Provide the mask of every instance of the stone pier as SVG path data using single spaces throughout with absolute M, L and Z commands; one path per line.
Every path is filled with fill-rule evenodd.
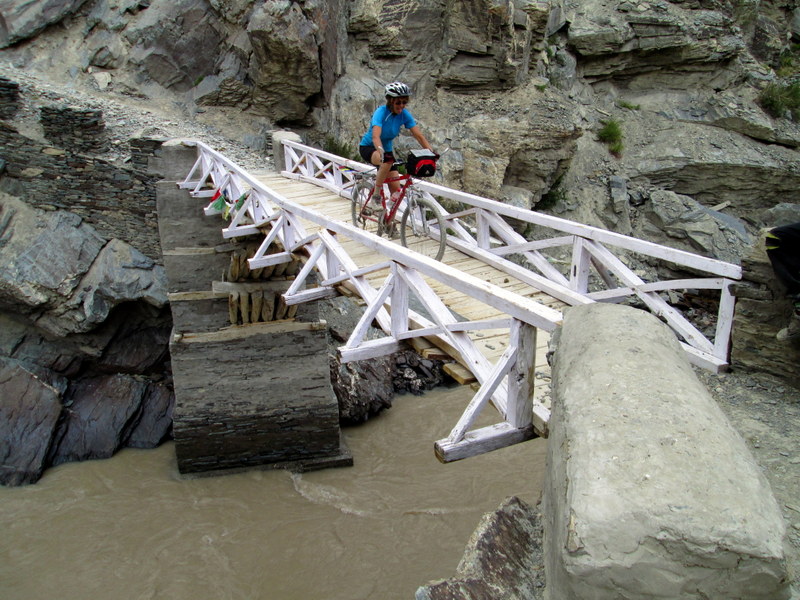
M 337 400 L 331 386 L 327 352 L 327 326 L 319 320 L 314 304 L 304 305 L 299 309 L 283 305 L 280 295 L 288 288 L 299 265 L 266 271 L 249 272 L 246 266 L 248 240 L 225 241 L 220 233 L 225 224 L 219 215 L 206 217 L 202 211 L 209 199 L 192 197 L 187 190 L 180 190 L 174 181 L 161 181 L 157 190 L 159 229 L 174 325 L 170 346 L 176 401 L 173 426 L 179 470 L 183 473 L 221 472 L 256 467 L 289 468 L 297 471 L 352 464 L 352 457 L 341 441 Z M 184 167 L 195 150 L 177 145 L 163 147 L 162 153 Z

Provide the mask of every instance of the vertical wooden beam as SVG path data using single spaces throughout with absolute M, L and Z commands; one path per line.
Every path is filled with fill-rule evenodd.
M 508 376 L 508 400 L 506 410 L 506 420 L 512 427 L 520 429 L 531 425 L 533 417 L 533 398 L 535 378 L 535 365 L 537 329 L 527 323 L 514 319 L 511 326 L 509 346 L 517 349 L 516 360 Z
M 735 297 L 731 292 L 731 280 L 725 279 L 720 292 L 720 303 L 718 313 L 718 318 L 714 342 L 714 357 L 727 363 L 730 346 L 731 333 L 733 324 L 735 301 Z
M 491 228 L 484 211 L 480 209 L 476 211 L 477 237 L 477 244 L 479 248 L 486 249 L 490 249 L 490 240 Z
M 392 272 L 394 276 L 394 284 L 391 295 L 391 336 L 397 340 L 402 333 L 408 332 L 409 315 L 408 317 L 409 295 L 408 286 L 406 281 L 398 277 L 396 272 L 398 267 L 397 263 L 392 262 Z
M 570 289 L 579 293 L 584 294 L 588 292 L 588 285 L 591 260 L 591 256 L 585 247 L 585 243 L 583 238 L 575 236 L 573 244 L 572 261 L 570 272 Z

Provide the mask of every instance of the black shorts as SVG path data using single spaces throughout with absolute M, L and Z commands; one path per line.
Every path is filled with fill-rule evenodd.
M 376 149 L 374 145 L 359 145 L 359 153 L 366 163 L 371 164 L 371 158 Z M 395 158 L 392 152 L 384 152 L 383 161 L 381 162 L 385 163 L 388 162 L 393 163 L 395 162 Z

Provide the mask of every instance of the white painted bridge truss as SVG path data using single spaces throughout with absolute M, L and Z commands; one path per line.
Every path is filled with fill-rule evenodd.
M 333 219 L 288 200 L 219 153 L 200 142 L 184 142 L 197 147 L 198 159 L 181 186 L 197 197 L 209 197 L 206 215 L 224 212 L 232 219 L 222 231 L 224 238 L 260 235 L 264 240 L 248 264 L 253 269 L 290 261 L 293 253 L 305 255 L 306 263 L 283 298 L 290 305 L 338 295 L 337 287 L 346 283 L 366 302 L 366 310 L 347 343 L 339 349 L 343 361 L 361 360 L 394 352 L 404 340 L 424 336 L 457 355 L 461 363 L 473 373 L 480 387 L 448 437 L 435 443 L 438 457 L 446 463 L 539 436 L 546 436 L 550 410 L 532 399 L 537 328 L 552 331 L 561 322 L 561 312 L 404 248 L 347 223 Z M 615 302 L 634 296 L 675 331 L 693 363 L 717 371 L 727 366 L 734 302 L 730 284 L 742 277 L 738 266 L 472 195 L 420 179 L 414 187 L 431 198 L 444 198 L 465 208 L 456 213 L 442 212 L 447 224 L 447 245 L 488 264 L 571 306 L 598 301 Z M 369 171 L 371 167 L 297 143 L 284 141 L 285 177 L 308 181 L 348 199 L 355 172 Z M 719 306 L 714 340 L 710 340 L 662 297 L 670 290 L 719 290 Z M 426 276 L 502 312 L 504 318 L 460 322 L 425 280 Z M 645 282 L 612 249 L 699 274 L 691 278 Z M 495 363 L 491 363 L 471 341 L 469 331 L 508 328 L 510 345 Z M 375 251 L 376 264 L 359 267 L 337 240 L 338 233 Z M 515 231 L 502 217 L 554 231 L 553 237 L 531 242 Z M 571 247 L 571 262 L 566 272 L 560 271 L 542 251 L 563 246 Z M 500 414 L 500 423 L 472 430 L 477 416 L 490 401 Z M 375 320 L 387 336 L 376 340 L 365 340 L 367 328 Z M 389 273 L 378 288 L 366 276 L 385 269 Z M 411 309 L 409 301 L 413 295 L 424 306 L 426 317 Z M 319 274 L 317 287 L 304 287 L 312 269 Z M 223 192 L 224 209 L 215 208 L 211 198 Z M 309 232 L 303 222 L 311 222 L 319 228 Z M 275 253 L 276 240 L 283 250 Z

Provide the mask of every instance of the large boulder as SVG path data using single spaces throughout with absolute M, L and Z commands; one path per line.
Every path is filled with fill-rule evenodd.
M 0 5 L 0 48 L 4 48 L 34 36 L 49 26 L 58 23 L 68 16 L 73 14 L 85 4 L 87 0 L 42 0 L 35 2 L 16 0 L 1 0 Z
M 166 279 L 163 268 L 128 244 L 119 240 L 105 241 L 76 215 L 65 211 L 49 212 L 40 211 L 11 196 L 1 195 L 0 200 L 0 219 L 5 243 L 0 248 L 0 260 L 7 266 L 0 275 L 0 301 L 13 306 L 22 314 L 27 314 L 43 329 L 55 335 L 89 331 L 105 320 L 113 307 L 124 302 L 141 300 L 157 307 L 166 306 Z
M 65 412 L 65 420 L 51 449 L 51 460 L 54 465 L 72 461 L 111 457 L 123 444 L 129 435 L 141 409 L 142 400 L 147 390 L 147 383 L 139 378 L 121 374 L 90 378 L 74 382 L 66 393 L 64 401 L 69 410 Z
M 597 303 L 568 309 L 556 336 L 553 358 L 553 405 L 542 506 L 547 586 L 549 597 L 607 599 L 706 598 L 788 600 L 791 594 L 784 546 L 785 522 L 765 476 L 745 443 L 694 373 L 674 333 L 654 315 L 626 306 Z
M 37 481 L 45 467 L 48 450 L 55 432 L 61 412 L 61 391 L 49 384 L 42 378 L 16 361 L 0 356 L 0 485 L 20 485 Z
M 642 217 L 634 230 L 635 235 L 654 242 L 697 253 L 729 262 L 738 263 L 749 250 L 752 241 L 743 222 L 724 213 L 707 208 L 689 197 L 663 190 L 654 190 L 640 210 Z
M 297 2 L 270 0 L 257 7 L 248 23 L 247 32 L 253 50 L 249 66 L 249 76 L 254 85 L 253 102 L 253 111 L 258 114 L 265 115 L 278 122 L 301 121 L 307 117 L 312 97 L 322 91 L 322 77 L 319 52 L 318 25 L 306 16 Z

